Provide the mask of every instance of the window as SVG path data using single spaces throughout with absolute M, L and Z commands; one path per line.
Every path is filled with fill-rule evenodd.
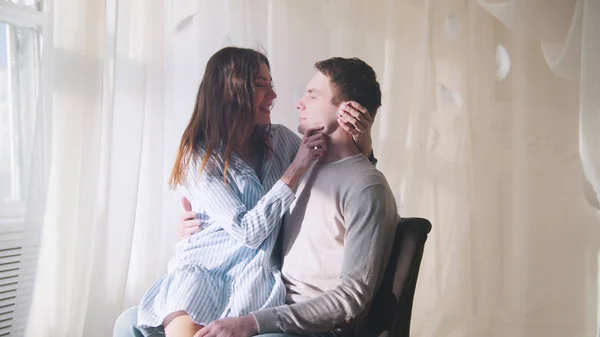
M 31 198 L 30 191 L 39 184 L 45 185 L 49 163 L 48 158 L 50 141 L 48 127 L 50 106 L 47 94 L 47 70 L 44 66 L 49 63 L 49 48 L 44 48 L 44 41 L 51 42 L 51 29 L 47 25 L 46 10 L 51 1 L 31 0 L 0 0 L 0 336 L 23 336 L 25 329 L 33 288 L 39 241 L 31 240 L 29 235 L 24 235 L 26 228 L 41 226 L 42 216 L 27 208 L 28 202 Z
M 28 183 L 29 174 L 28 169 L 31 165 L 33 142 L 33 136 L 38 103 L 38 93 L 37 86 L 38 82 L 39 50 L 37 46 L 38 34 L 35 29 L 20 27 L 0 22 L 0 168 L 0 216 L 3 220 L 4 224 L 21 220 L 24 210 L 23 200 Z

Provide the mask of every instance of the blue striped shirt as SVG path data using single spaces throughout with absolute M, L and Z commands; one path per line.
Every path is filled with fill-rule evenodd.
M 244 315 L 260 309 L 285 304 L 285 288 L 278 270 L 269 266 L 269 259 L 278 235 L 281 221 L 294 199 L 294 192 L 284 183 L 279 180 L 295 156 L 301 139 L 292 131 L 281 125 L 273 125 L 270 134 L 271 145 L 274 152 L 263 164 L 260 178 L 251 167 L 237 156 L 233 156 L 227 174 L 227 184 L 223 180 L 224 162 L 221 155 L 215 156 L 214 165 L 198 174 L 198 167 L 190 165 L 187 184 L 193 209 L 204 209 L 198 215 L 206 226 L 198 233 L 177 243 L 174 256 L 168 264 L 168 273 L 152 285 L 143 297 L 138 314 L 138 325 L 142 327 L 160 326 L 167 315 L 176 311 L 185 311 L 199 324 L 205 325 L 220 318 Z

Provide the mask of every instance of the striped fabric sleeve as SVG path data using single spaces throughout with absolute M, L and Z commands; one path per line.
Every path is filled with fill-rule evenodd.
M 257 249 L 279 223 L 283 216 L 287 212 L 295 197 L 294 192 L 283 181 L 278 181 L 259 201 L 253 209 L 247 210 L 234 186 L 227 186 L 223 180 L 217 177 L 202 177 L 192 184 L 193 191 L 191 191 L 198 199 L 212 220 L 238 241 L 248 247 Z

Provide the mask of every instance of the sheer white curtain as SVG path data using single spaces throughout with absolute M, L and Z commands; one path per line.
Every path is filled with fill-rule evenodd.
M 115 318 L 125 306 L 133 303 L 152 279 L 161 275 L 175 241 L 175 227 L 178 214 L 178 194 L 168 192 L 166 181 L 182 125 L 188 116 L 177 116 L 167 105 L 166 47 L 165 10 L 168 6 L 162 1 L 89 1 L 55 0 L 54 5 L 54 38 L 53 156 L 46 218 L 34 301 L 27 334 L 31 336 L 109 336 Z
M 506 0 L 501 1 L 478 0 L 482 6 L 513 31 L 541 42 L 545 60 L 554 74 L 561 77 L 581 84 L 581 91 L 579 95 L 580 111 L 580 146 L 582 161 L 587 181 L 592 189 L 586 190 L 589 202 L 599 209 L 600 191 L 600 141 L 595 131 L 600 125 L 600 113 L 598 113 L 600 85 L 600 69 L 598 60 L 600 56 L 600 39 L 596 36 L 600 29 L 600 21 L 596 19 L 600 9 L 600 2 L 591 0 L 575 0 L 547 3 L 539 1 Z
M 230 44 L 264 50 L 271 62 L 278 97 L 272 120 L 295 129 L 296 117 L 294 105 L 313 73 L 313 62 L 332 56 L 358 56 L 373 66 L 379 75 L 385 97 L 374 127 L 374 146 L 381 170 L 385 173 L 397 197 L 402 215 L 428 217 L 435 226 L 427 243 L 414 305 L 413 335 L 421 337 L 446 336 L 593 336 L 597 325 L 599 214 L 586 200 L 581 182 L 585 177 L 580 158 L 580 136 L 591 204 L 598 193 L 598 138 L 599 78 L 597 24 L 590 19 L 600 16 L 597 2 L 589 0 L 562 6 L 523 7 L 522 2 L 484 1 L 381 0 L 375 1 L 309 0 L 295 1 L 243 0 L 215 1 L 185 0 L 85 1 L 55 0 L 55 32 L 54 157 L 41 265 L 29 328 L 29 336 L 107 336 L 119 311 L 137 303 L 145 290 L 165 269 L 175 239 L 180 191 L 169 192 L 165 186 L 179 137 L 192 109 L 194 98 L 206 61 L 219 48 Z M 582 26 L 579 42 L 580 63 L 569 68 L 582 76 L 572 77 L 559 69 L 550 52 L 551 45 L 573 46 L 573 27 Z M 527 18 L 538 11 L 557 24 L 549 27 Z

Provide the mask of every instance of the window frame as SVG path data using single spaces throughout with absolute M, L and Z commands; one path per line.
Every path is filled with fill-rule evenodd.
M 18 202 L 0 202 L 0 287 L 2 291 L 0 300 L 3 304 L 0 313 L 3 319 L 3 324 L 0 328 L 0 334 L 16 337 L 24 336 L 27 328 L 27 320 L 33 296 L 39 249 L 39 235 L 43 222 L 43 214 L 37 214 L 39 208 L 43 211 L 44 207 L 27 207 L 28 200 L 37 199 L 27 194 L 36 191 L 25 184 L 20 190 L 22 196 Z M 21 179 L 21 183 L 25 183 L 28 179 L 35 179 L 35 185 L 48 186 L 52 145 L 52 97 L 53 75 L 52 69 L 53 41 L 53 0 L 44 0 L 35 4 L 35 8 L 29 5 L 16 4 L 5 0 L 0 0 L 0 21 L 16 27 L 36 30 L 33 40 L 34 75 L 36 95 L 34 125 L 31 129 L 35 132 L 31 157 L 36 157 L 34 170 L 33 162 L 29 162 L 29 167 L 20 166 L 20 174 L 24 175 L 25 180 Z M 19 115 L 20 120 L 12 123 L 17 128 L 19 144 L 23 142 L 23 130 L 30 129 L 19 126 L 26 117 Z
M 30 128 L 36 133 L 36 137 L 42 137 L 44 146 L 42 150 L 42 170 L 47 178 L 50 168 L 51 134 L 52 127 L 51 122 L 51 97 L 52 79 L 51 75 L 52 53 L 52 26 L 53 0 L 47 0 L 36 5 L 42 9 L 38 9 L 27 5 L 10 2 L 6 0 L 0 0 L 0 22 L 19 28 L 31 29 L 36 32 L 34 53 L 33 57 L 37 65 L 33 70 L 36 81 L 35 86 L 37 91 L 36 118 L 36 128 Z M 23 197 L 26 196 L 24 177 L 30 169 L 21 165 L 21 170 L 15 173 L 19 176 L 19 183 L 24 185 L 18 187 L 21 198 L 15 201 L 0 202 L 0 241 L 3 241 L 4 234 L 14 233 L 23 230 L 25 222 L 26 202 Z M 15 160 L 21 161 L 23 155 L 20 149 L 25 129 L 18 117 L 12 124 L 18 134 L 17 144 L 12 145 L 16 151 Z M 10 39 L 7 44 L 7 52 L 10 53 Z

